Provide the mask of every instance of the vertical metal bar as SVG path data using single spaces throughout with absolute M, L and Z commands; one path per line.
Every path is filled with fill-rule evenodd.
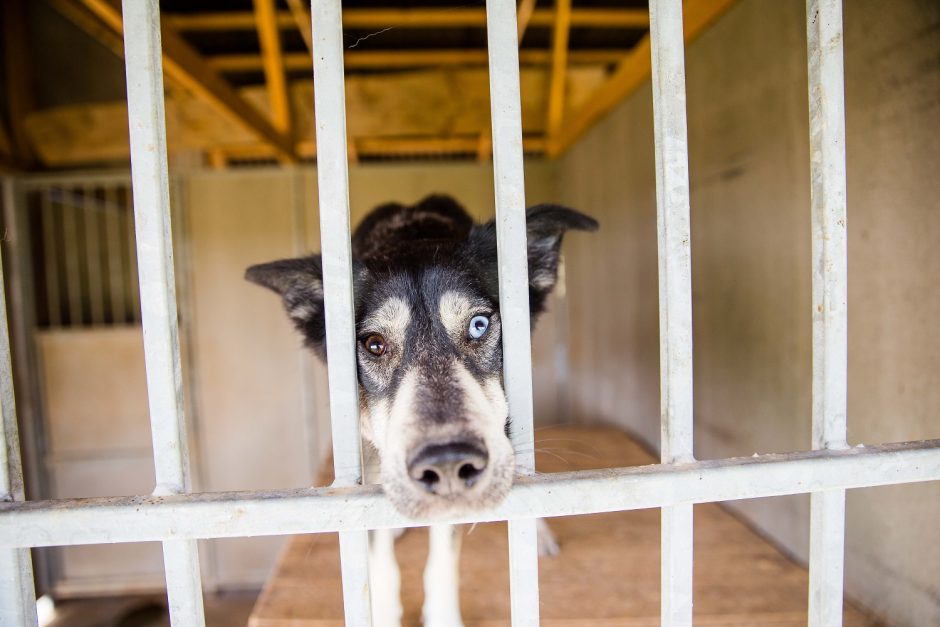
M 335 478 L 336 485 L 352 485 L 362 482 L 361 441 L 358 410 L 359 395 L 357 379 L 350 233 L 342 21 L 341 0 L 313 0 L 311 13 L 314 48 L 314 85 L 320 225 L 327 342 L 328 372 Z M 351 627 L 371 625 L 368 561 L 368 533 L 360 532 L 340 532 L 341 561 L 346 625 Z
M 511 422 L 510 438 L 516 453 L 517 473 L 530 474 L 535 472 L 531 356 L 530 317 L 528 294 L 527 248 L 516 3 L 512 0 L 487 0 L 487 27 L 497 231 L 501 322 L 503 330 L 504 378 Z M 509 522 L 510 578 L 512 623 L 515 627 L 539 624 L 539 607 L 536 520 L 529 519 Z
M 123 277 L 124 267 L 121 251 L 121 242 L 122 234 L 120 226 L 120 216 L 116 196 L 116 190 L 114 186 L 109 184 L 104 189 L 104 214 L 107 244 L 107 255 L 108 263 L 107 268 L 109 280 L 109 301 L 112 324 L 118 324 L 124 321 L 126 306 Z
M 2 260 L 0 254 L 0 410 L 2 417 L 0 424 L 0 499 L 8 501 L 25 501 L 25 494 L 21 464 L 11 356 Z M 0 625 L 22 625 L 29 627 L 37 625 L 37 619 L 30 550 L 18 549 L 0 549 Z M 3 203 L 8 207 L 7 215 L 12 215 L 13 191 L 11 182 L 5 182 Z
M 54 188 L 59 199 L 59 204 L 63 217 L 63 246 L 65 258 L 66 280 L 66 290 L 68 299 L 69 327 L 78 327 L 83 324 L 82 305 L 81 298 L 80 253 L 78 243 L 78 231 L 76 217 L 77 209 L 73 202 L 73 196 L 66 193 L 66 188 Z
M 189 481 L 189 460 L 183 408 L 182 383 L 170 220 L 159 9 L 157 0 L 123 0 L 124 33 L 132 173 L 145 357 L 157 493 L 170 494 L 186 491 Z M 202 627 L 204 623 L 203 604 L 197 544 L 192 540 L 176 540 L 163 543 L 167 589 L 172 624 Z
M 138 275 L 138 255 L 135 245 L 135 218 L 132 209 L 134 201 L 133 189 L 125 188 L 124 192 L 125 204 L 121 206 L 126 232 L 124 241 L 127 248 L 127 266 L 128 270 L 127 277 L 127 291 L 128 297 L 126 303 L 127 320 L 132 323 L 140 322 L 140 312 L 141 314 L 139 285 L 136 279 Z
M 690 214 L 682 0 L 650 0 L 650 31 L 651 41 L 659 263 L 661 406 L 661 457 L 663 463 L 681 463 L 693 460 L 693 402 Z M 691 504 L 661 508 L 661 624 L 665 626 L 692 625 L 693 511 Z
M 840 0 L 807 0 L 807 30 L 810 128 L 813 297 L 813 447 L 817 449 L 840 449 L 846 447 L 847 405 L 847 265 L 845 130 L 842 8 Z M 845 490 L 812 493 L 811 511 L 808 625 L 813 627 L 842 625 L 845 510 Z
M 61 311 L 57 239 L 55 213 L 49 199 L 49 190 L 41 187 L 38 191 L 43 234 L 42 239 L 42 245 L 44 260 L 44 267 L 47 317 L 49 326 L 54 328 L 61 326 Z
M 82 190 L 82 202 L 85 242 L 85 253 L 88 281 L 88 292 L 90 316 L 92 325 L 102 325 L 104 318 L 104 295 L 101 272 L 100 225 L 99 217 L 100 209 L 93 185 L 85 185 Z

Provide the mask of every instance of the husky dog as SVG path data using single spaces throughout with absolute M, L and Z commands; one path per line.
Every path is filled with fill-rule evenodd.
M 355 230 L 352 240 L 361 431 L 379 460 L 378 479 L 391 503 L 406 516 L 425 519 L 490 508 L 500 503 L 510 490 L 514 473 L 514 452 L 508 436 L 511 419 L 504 390 L 495 221 L 477 226 L 455 199 L 435 194 L 410 207 L 391 202 L 374 209 Z M 288 315 L 313 350 L 325 357 L 325 328 L 321 257 L 317 255 L 251 266 L 245 278 L 279 293 Z M 546 299 L 556 282 L 562 238 L 568 229 L 595 231 L 598 222 L 571 209 L 554 205 L 539 205 L 526 212 L 530 312 L 532 322 L 545 308 Z M 424 624 L 430 627 L 461 626 L 457 574 L 459 537 L 452 526 L 442 525 L 430 528 L 431 545 L 425 575 Z M 399 577 L 391 531 L 373 531 L 370 562 L 374 624 L 400 625 Z

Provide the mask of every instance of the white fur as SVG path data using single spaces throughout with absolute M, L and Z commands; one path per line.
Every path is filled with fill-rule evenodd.
M 461 540 L 459 528 L 449 525 L 434 525 L 429 528 L 429 553 L 424 573 L 424 581 L 425 599 L 422 611 L 423 623 L 425 627 L 463 627 L 459 602 L 459 557 Z
M 395 532 L 389 529 L 381 529 L 371 532 L 370 555 L 369 566 L 373 627 L 399 627 L 401 622 L 402 608 L 400 597 L 400 573 L 394 550 Z
M 411 311 L 409 305 L 404 299 L 397 297 L 388 299 L 366 317 L 362 324 L 362 328 L 369 331 L 376 330 L 384 333 L 387 339 L 393 339 L 401 342 L 404 338 L 408 326 L 411 320 Z
M 384 402 L 377 407 L 376 411 L 370 412 L 370 425 L 373 436 L 373 442 L 380 453 L 384 479 L 387 469 L 396 468 L 403 472 L 405 463 L 406 431 L 405 427 L 411 419 L 417 391 L 417 373 L 412 370 L 405 373 L 400 382 L 397 392 L 391 404 Z
M 455 291 L 446 291 L 441 297 L 438 304 L 438 311 L 440 319 L 444 327 L 450 336 L 461 336 L 466 334 L 467 326 L 473 312 L 473 303 L 463 295 Z

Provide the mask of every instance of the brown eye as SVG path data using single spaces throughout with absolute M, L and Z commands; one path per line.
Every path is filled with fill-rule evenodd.
M 376 356 L 382 356 L 386 351 L 386 346 L 385 339 L 380 335 L 374 334 L 367 337 L 363 342 L 364 348 L 370 353 Z

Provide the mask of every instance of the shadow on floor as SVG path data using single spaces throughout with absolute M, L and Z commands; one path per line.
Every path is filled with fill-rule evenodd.
M 47 627 L 170 627 L 165 597 L 155 596 L 129 596 L 67 600 L 56 603 L 56 616 Z M 204 599 L 206 618 L 206 627 L 234 627 L 246 625 L 253 606 L 258 595 L 258 591 L 216 594 L 207 594 Z

